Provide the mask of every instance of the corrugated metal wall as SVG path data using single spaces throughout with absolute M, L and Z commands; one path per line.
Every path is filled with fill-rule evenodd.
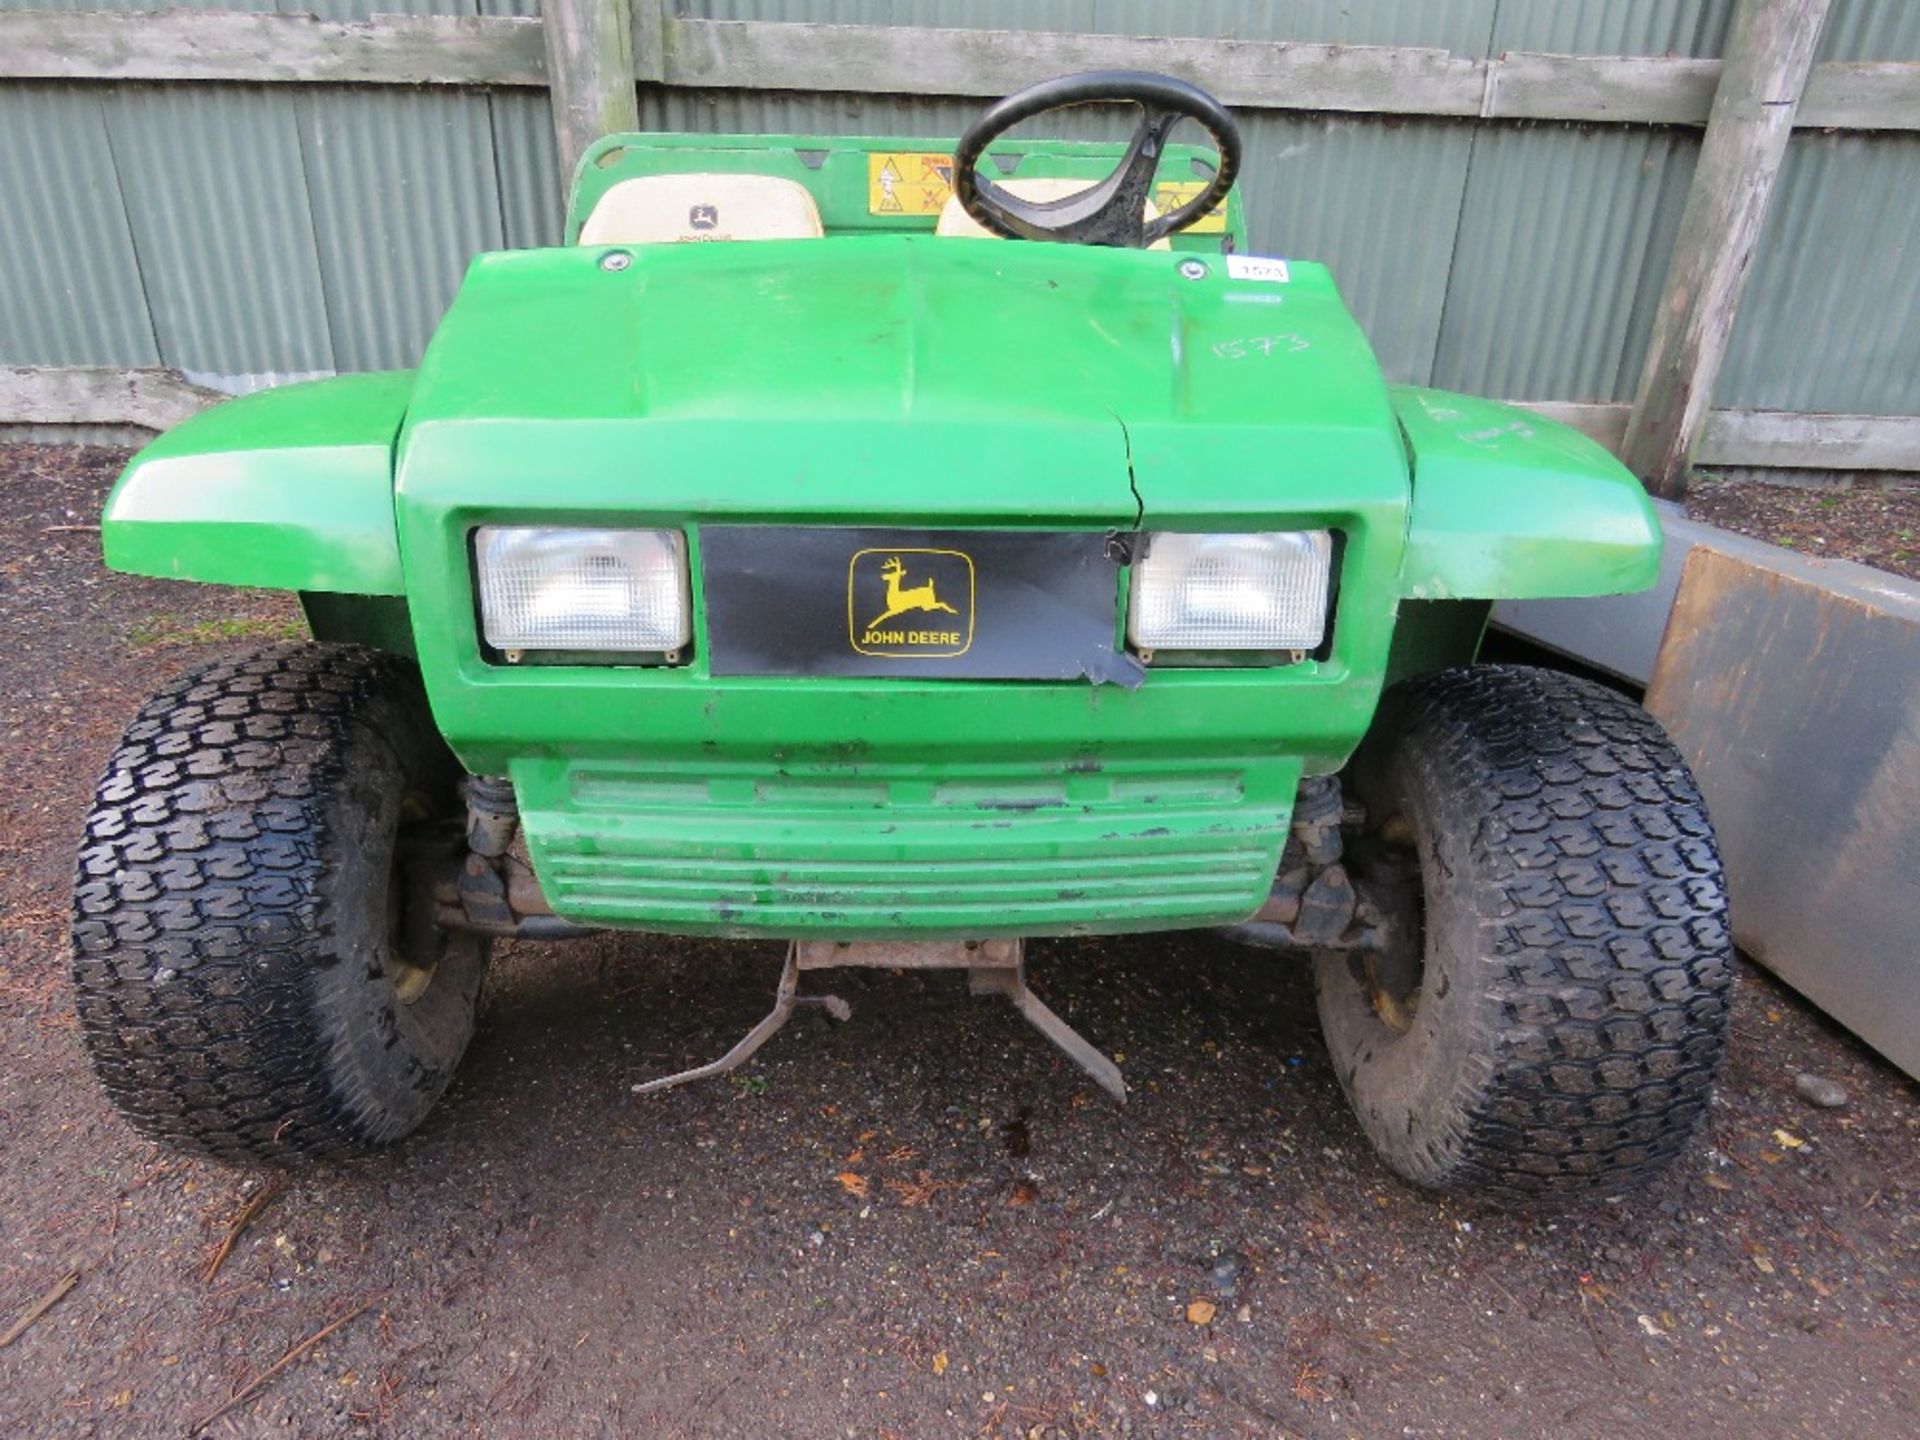
M 235 389 L 306 373 L 411 364 L 475 251 L 557 241 L 560 193 L 544 93 L 376 88 L 31 84 L 0 86 L 0 362 L 166 365 Z M 1244 117 L 1251 158 L 1244 191 L 1257 247 L 1329 261 L 1393 377 L 1518 398 L 1617 401 L 1631 396 L 1697 152 L 1697 131 L 1640 127 L 1497 124 L 1258 113 Z M 1915 276 L 1920 137 L 1808 134 L 1796 135 L 1716 399 L 1722 405 L 1920 414 L 1920 282 Z M 680 0 L 687 16 L 1435 46 L 1476 58 L 1507 51 L 1714 56 L 1723 42 L 1733 0 L 1193 0 Z M 665 129 L 953 135 L 978 111 L 975 101 L 642 88 L 642 124 Z M 1836 0 L 1822 46 L 1822 59 L 1920 59 L 1920 5 L 1901 0 Z M 248 7 L 353 19 L 374 13 L 537 13 L 534 0 L 257 0 Z M 104 8 L 113 0 L 0 0 L 0 8 Z
M 413 364 L 474 254 L 485 249 L 559 242 L 559 183 L 545 92 L 380 87 L 33 83 L 0 88 L 0 364 L 168 365 L 217 388 L 244 390 L 308 375 Z M 191 8 L 310 13 L 341 21 L 395 13 L 536 14 L 537 0 L 224 0 Z M 175 7 L 117 0 L 0 0 L 0 9 L 137 10 Z

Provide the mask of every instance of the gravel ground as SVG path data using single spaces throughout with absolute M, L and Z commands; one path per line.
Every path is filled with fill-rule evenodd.
M 1911 1434 L 1920 1405 L 1920 1107 L 1915 1088 L 1758 971 L 1744 970 L 1728 1067 L 1708 1135 L 1652 1190 L 1549 1216 L 1512 1215 L 1407 1189 L 1371 1158 L 1324 1060 L 1300 968 L 1199 935 L 1037 945 L 1035 988 L 1126 1064 L 1136 1102 L 1118 1112 L 998 1003 L 972 1000 L 953 977 L 852 976 L 850 1024 L 803 1016 L 736 1078 L 641 1101 L 633 1083 L 719 1052 L 770 1003 L 778 948 L 632 938 L 503 949 L 462 1078 L 422 1132 L 390 1153 L 285 1180 L 167 1156 L 134 1137 L 107 1109 L 87 1072 L 65 990 L 65 908 L 72 852 L 94 775 L 141 696 L 177 669 L 297 625 L 285 600 L 108 575 L 90 524 L 120 455 L 21 448 L 0 451 L 0 713 L 0 1332 L 71 1273 L 72 1289 L 0 1354 L 0 1435 L 179 1435 L 243 1394 L 205 1433 L 249 1435 L 782 1437 L 1084 1436 L 1590 1436 Z M 1815 1109 L 1793 1086 L 1809 1070 L 1849 1090 L 1841 1109 Z M 290 1348 L 345 1316 L 336 1330 L 275 1371 Z M 222 1237 L 256 1210 L 211 1278 Z
M 1808 488 L 1702 476 L 1690 487 L 1685 506 L 1692 517 L 1819 558 L 1843 558 L 1857 561 L 1920 581 L 1920 480 L 1898 479 L 1846 488 Z

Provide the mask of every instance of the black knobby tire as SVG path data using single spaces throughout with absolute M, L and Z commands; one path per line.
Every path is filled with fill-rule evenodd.
M 1619 1191 L 1647 1178 L 1676 1157 L 1704 1111 L 1728 1026 L 1732 969 L 1724 884 L 1712 830 L 1693 778 L 1670 740 L 1646 711 L 1599 685 L 1559 673 L 1517 667 L 1473 666 L 1415 680 L 1391 693 L 1353 774 L 1373 831 L 1417 848 L 1417 912 L 1401 919 L 1412 939 L 1399 971 L 1370 970 L 1366 958 L 1329 954 L 1315 960 L 1320 1020 L 1338 1075 L 1369 1138 L 1392 1168 L 1420 1185 L 1521 1199 Z
M 73 976 L 83 1039 L 111 1101 L 144 1135 L 221 1159 L 282 1162 L 389 1142 L 414 1129 L 445 1089 L 469 1040 L 487 955 L 485 943 L 404 924 L 398 846 L 457 812 L 458 766 L 435 730 L 413 663 L 350 645 L 284 645 L 202 667 L 154 695 L 129 726 L 99 785 L 77 865 L 73 918 Z

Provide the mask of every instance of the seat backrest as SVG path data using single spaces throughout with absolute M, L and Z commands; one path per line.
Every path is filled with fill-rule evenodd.
M 1026 177 L 995 182 L 1019 199 L 1042 203 L 1064 199 L 1092 187 L 1097 181 L 1060 177 Z M 949 196 L 940 213 L 935 232 L 939 237 L 1001 238 L 978 223 L 961 205 L 957 196 Z M 1157 219 L 1161 213 L 1152 201 L 1145 202 L 1144 219 Z M 1171 250 L 1170 238 L 1162 237 L 1147 248 L 1158 250 Z
M 584 245 L 821 238 L 824 232 L 818 209 L 809 190 L 794 180 L 740 172 L 638 176 L 615 184 L 598 200 L 582 227 L 578 242 Z

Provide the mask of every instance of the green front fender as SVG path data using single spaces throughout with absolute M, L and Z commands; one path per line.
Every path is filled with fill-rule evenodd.
M 304 591 L 399 596 L 405 593 L 396 535 L 393 493 L 393 445 L 411 393 L 413 372 L 381 372 L 290 385 L 222 403 L 166 433 L 135 456 L 108 499 L 102 523 L 104 558 L 113 569 L 168 578 Z
M 1652 585 L 1657 575 L 1662 540 L 1657 518 L 1640 482 L 1598 443 L 1567 426 L 1511 405 L 1429 389 L 1394 387 L 1391 398 L 1407 443 L 1413 480 L 1408 536 L 1399 589 L 1404 598 L 1426 600 L 1578 597 L 1638 591 Z

